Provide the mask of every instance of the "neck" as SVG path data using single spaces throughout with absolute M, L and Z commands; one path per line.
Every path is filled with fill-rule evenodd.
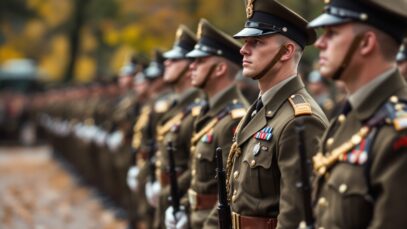
M 343 76 L 343 80 L 351 95 L 352 94 L 365 85 L 373 80 L 377 78 L 383 73 L 388 70 L 396 67 L 396 63 L 385 62 L 381 59 L 375 58 L 377 59 L 366 60 L 362 63 L 356 63 L 353 68 L 349 68 L 345 71 Z
M 288 65 L 282 66 L 284 65 L 277 65 L 275 66 L 276 70 L 274 71 L 270 71 L 270 73 L 262 78 L 258 80 L 258 84 L 260 91 L 260 93 L 263 94 L 277 84 L 282 81 L 292 76 L 297 74 L 296 68 L 294 68 Z
M 191 83 L 190 85 L 190 80 L 181 80 L 179 81 L 173 86 L 174 92 L 180 94 L 187 90 L 187 89 L 192 87 Z
M 233 80 L 229 80 L 228 76 L 224 75 L 224 76 L 212 80 L 212 82 L 208 83 L 204 89 L 203 89 L 206 94 L 207 94 L 208 98 L 212 98 L 213 97 L 217 94 L 224 90 L 224 89 L 232 84 L 233 84 Z

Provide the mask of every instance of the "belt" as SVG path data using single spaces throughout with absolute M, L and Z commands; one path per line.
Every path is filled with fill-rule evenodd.
M 209 195 L 202 194 L 198 194 L 198 193 L 191 189 L 189 189 L 188 192 L 188 197 L 191 209 L 194 210 L 205 210 L 212 209 L 216 204 L 218 200 L 218 196 L 215 194 L 207 194 Z
M 255 217 L 243 216 L 237 213 L 233 212 L 232 213 L 232 224 L 234 229 L 275 229 L 277 226 L 277 219 L 275 218 L 269 218 Z
M 159 176 L 159 180 L 162 188 L 163 187 L 164 187 L 170 184 L 170 178 L 168 172 L 163 171 L 162 169 L 158 169 L 158 171 L 156 169 L 156 173 L 157 175 L 157 171 L 159 175 L 158 178 Z M 177 179 L 184 171 L 184 170 L 180 171 L 177 171 L 176 174 Z

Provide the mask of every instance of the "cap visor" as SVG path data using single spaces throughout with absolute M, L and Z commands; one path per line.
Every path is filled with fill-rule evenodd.
M 406 60 L 407 60 L 407 55 L 404 53 L 398 53 L 396 57 L 396 61 L 398 62 L 402 62 Z
M 327 26 L 337 25 L 345 23 L 351 21 L 351 19 L 347 18 L 343 18 L 339 17 L 324 13 L 324 14 L 321 15 L 313 20 L 308 24 L 308 28 L 317 28 Z
M 199 58 L 206 57 L 212 55 L 212 54 L 199 50 L 195 49 L 193 50 L 185 55 L 187 56 L 185 57 L 192 58 Z
M 185 56 L 186 52 L 184 52 L 180 49 L 178 49 L 174 48 L 170 50 L 164 53 L 163 52 L 163 57 L 167 59 L 178 59 L 185 58 Z
M 278 32 L 276 31 L 265 31 L 260 29 L 254 28 L 243 28 L 242 30 L 233 36 L 234 38 L 238 39 L 246 37 L 255 37 L 260 36 L 273 34 Z

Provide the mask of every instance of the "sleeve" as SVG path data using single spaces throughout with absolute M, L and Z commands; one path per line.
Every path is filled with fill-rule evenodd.
M 404 134 L 393 137 L 391 140 L 386 142 L 386 135 L 377 135 L 377 145 L 387 145 L 382 149 L 378 146 L 379 150 L 374 152 L 372 165 L 370 175 L 371 190 L 375 201 L 373 212 L 372 222 L 368 228 L 372 229 L 381 228 L 405 228 L 407 224 L 407 217 L 404 216 L 407 211 L 407 132 L 404 130 Z
M 308 158 L 311 159 L 313 155 L 317 152 L 318 148 L 319 139 L 322 135 L 326 127 L 323 121 L 314 116 L 300 116 L 295 118 L 286 125 L 281 134 L 278 143 L 278 151 L 277 156 L 278 164 L 281 176 L 280 185 L 280 203 L 279 214 L 277 219 L 278 223 L 277 228 L 291 228 L 296 229 L 304 218 L 303 200 L 302 191 L 297 187 L 297 183 L 301 181 L 300 156 L 298 149 L 298 145 L 299 139 L 296 132 L 296 124 L 301 118 L 305 131 L 305 146 Z

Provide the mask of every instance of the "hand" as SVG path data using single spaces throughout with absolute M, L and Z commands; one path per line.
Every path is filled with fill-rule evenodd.
M 147 199 L 148 202 L 152 207 L 157 208 L 158 204 L 161 187 L 160 183 L 157 181 L 153 182 L 155 183 L 149 182 L 146 183 L 145 192 Z
M 180 210 L 174 215 L 174 210 L 172 206 L 171 206 L 166 210 L 165 215 L 165 224 L 167 229 L 187 229 L 188 227 L 188 217 L 185 211 L 183 206 L 180 206 Z
M 136 166 L 131 166 L 128 171 L 127 176 L 127 184 L 130 190 L 134 192 L 137 190 L 138 186 L 138 181 L 137 177 L 140 171 L 140 169 Z

